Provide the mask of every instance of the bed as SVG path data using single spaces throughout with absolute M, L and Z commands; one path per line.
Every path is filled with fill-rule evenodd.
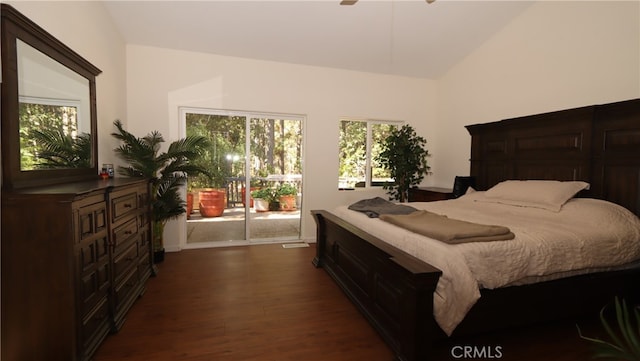
M 324 269 L 335 281 L 380 334 L 400 360 L 430 360 L 432 346 L 452 337 L 564 318 L 575 318 L 596 312 L 616 296 L 640 301 L 640 268 L 637 262 L 627 262 L 623 267 L 595 269 L 585 274 L 569 274 L 559 278 L 540 279 L 533 283 L 511 284 L 495 288 L 480 288 L 478 298 L 454 329 L 443 330 L 435 316 L 434 302 L 439 282 L 444 278 L 440 268 L 396 247 L 366 224 L 346 220 L 332 212 L 320 210 L 312 212 L 317 224 L 317 253 L 312 264 Z M 482 192 L 508 180 L 550 180 L 587 182 L 590 187 L 579 192 L 577 198 L 605 200 L 623 207 L 637 216 L 640 210 L 640 99 L 590 106 L 468 126 L 466 128 L 472 136 L 470 174 L 476 178 L 476 188 Z

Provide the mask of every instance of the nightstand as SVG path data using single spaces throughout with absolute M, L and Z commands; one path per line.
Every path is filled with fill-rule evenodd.
M 418 187 L 416 188 L 410 188 L 408 194 L 409 202 L 427 202 L 444 200 L 453 199 L 453 189 L 434 187 Z

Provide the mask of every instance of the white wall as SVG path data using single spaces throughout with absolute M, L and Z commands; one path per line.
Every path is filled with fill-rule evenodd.
M 126 110 L 126 94 L 125 90 L 126 70 L 125 46 L 124 41 L 116 29 L 109 14 L 100 2 L 90 1 L 49 2 L 45 1 L 5 1 L 101 70 L 103 71 L 96 79 L 98 134 L 98 154 L 99 168 L 102 163 L 116 163 L 113 150 L 117 144 L 109 135 L 113 130 L 112 122 L 118 118 L 124 118 Z M 61 19 L 72 19 L 72 21 L 61 21 Z
M 456 175 L 469 174 L 470 138 L 463 125 L 489 122 L 514 117 L 582 106 L 612 102 L 640 97 L 640 1 L 619 2 L 607 1 L 571 1 L 563 2 L 543 1 L 533 5 L 500 32 L 438 80 L 438 137 L 435 150 L 440 156 L 434 159 L 434 164 L 440 171 L 434 175 L 434 183 L 447 184 Z
M 494 121 L 506 118 L 555 110 L 640 97 L 640 3 L 636 1 L 617 2 L 595 1 L 537 2 L 495 36 L 436 81 L 379 75 L 135 46 L 125 47 L 103 6 L 97 2 L 37 2 L 7 1 L 103 71 L 97 78 L 99 145 L 99 163 L 118 163 L 112 151 L 115 145 L 110 136 L 113 120 L 121 119 L 129 130 L 139 135 L 157 129 L 170 141 L 181 136 L 177 107 L 182 105 L 239 110 L 302 114 L 306 116 L 306 132 L 303 237 L 313 239 L 315 228 L 308 211 L 312 209 L 325 209 L 376 193 L 340 192 L 336 190 L 338 118 L 345 116 L 405 120 L 427 139 L 433 173 L 424 182 L 429 185 L 450 186 L 454 176 L 468 174 L 470 138 L 463 125 Z M 176 250 L 185 237 L 174 222 L 167 227 L 167 249 Z M 58 20 L 64 15 L 74 17 L 74 27 Z
M 305 133 L 302 226 L 303 239 L 315 239 L 315 225 L 309 213 L 311 209 L 328 209 L 374 194 L 360 191 L 337 191 L 338 165 L 338 121 L 344 116 L 408 121 L 429 141 L 435 127 L 435 83 L 429 80 L 373 74 L 237 58 L 141 46 L 127 46 L 127 70 L 128 118 L 129 130 L 135 134 L 145 134 L 151 130 L 157 130 L 165 136 L 167 143 L 181 137 L 178 106 L 204 107 L 223 109 L 298 114 L 306 116 Z M 169 251 L 179 249 L 186 239 L 186 231 L 176 222 L 170 222 L 165 232 L 165 248 Z M 377 191 L 376 196 L 385 194 Z

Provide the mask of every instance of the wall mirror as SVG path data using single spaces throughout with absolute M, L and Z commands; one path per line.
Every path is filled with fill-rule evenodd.
M 2 169 L 3 189 L 9 189 L 85 180 L 97 177 L 97 142 L 95 78 L 101 71 L 8 4 L 1 4 L 2 31 L 2 112 Z

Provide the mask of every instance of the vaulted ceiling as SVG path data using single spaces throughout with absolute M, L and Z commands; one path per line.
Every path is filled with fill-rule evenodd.
M 238 57 L 406 76 L 436 79 L 495 34 L 533 3 L 529 1 L 473 1 L 438 0 L 431 4 L 423 0 L 360 0 L 353 6 L 340 5 L 340 0 L 324 0 L 252 1 L 236 0 L 232 1 L 105 1 L 104 4 L 127 43 Z

